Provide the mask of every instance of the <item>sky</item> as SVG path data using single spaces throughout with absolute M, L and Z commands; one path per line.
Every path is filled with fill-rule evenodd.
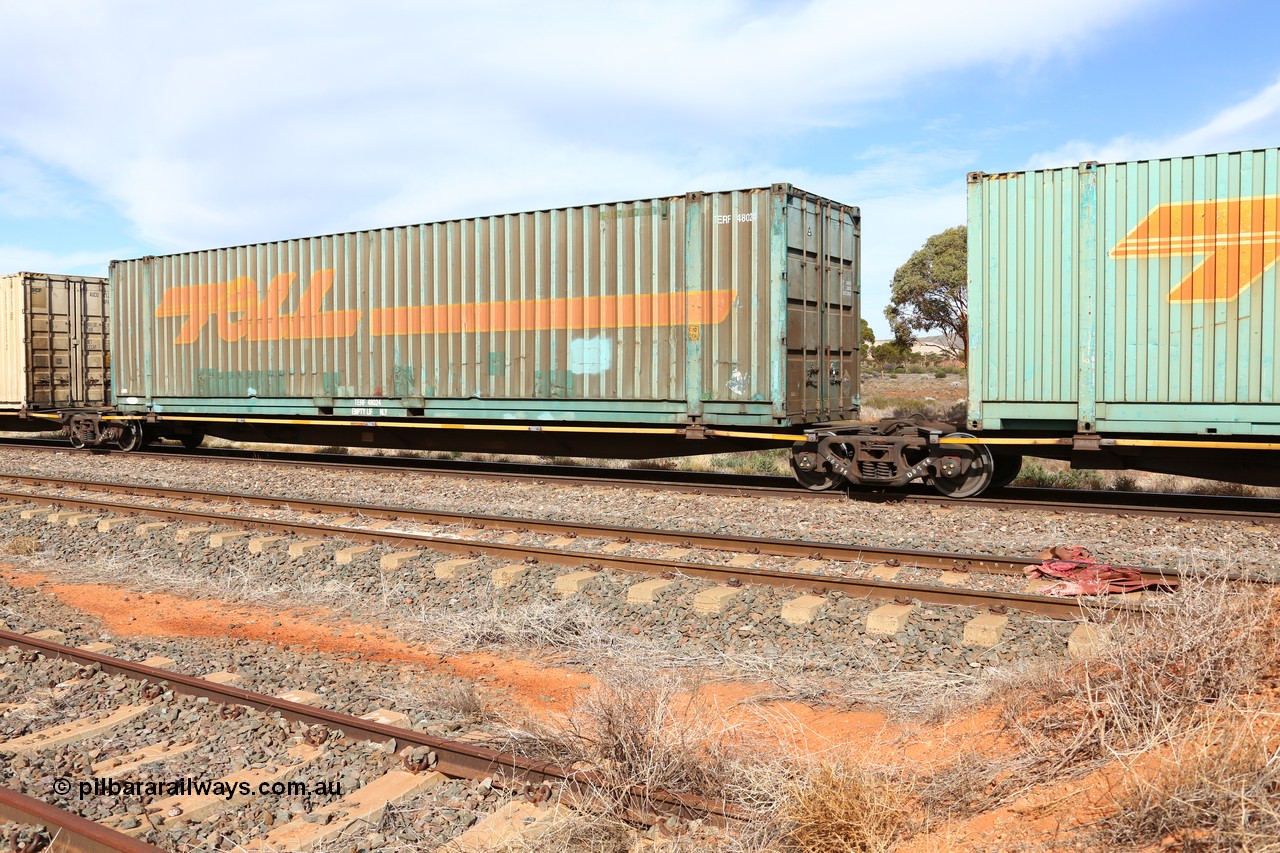
M 892 274 L 932 234 L 965 222 L 965 175 L 1280 145 L 1280 4 L 1269 0 L 974 0 L 963 2 L 680 0 L 676 2 L 432 2 L 428 0 L 149 2 L 138 0 L 0 0 L 0 270 L 106 275 L 109 260 L 477 215 L 787 183 L 862 209 L 863 314 L 882 337 Z

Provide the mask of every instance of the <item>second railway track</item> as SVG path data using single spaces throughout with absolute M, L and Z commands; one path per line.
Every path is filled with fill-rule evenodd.
M 970 576 L 1022 575 L 1037 559 L 866 547 L 828 543 L 698 534 L 420 510 L 404 508 L 168 489 L 121 484 L 5 475 L 0 479 L 33 487 L 31 491 L 0 490 L 0 499 L 11 502 L 4 510 L 16 513 L 26 502 L 81 511 L 87 516 L 105 513 L 192 524 L 189 535 L 206 535 L 214 526 L 257 530 L 314 540 L 332 538 L 454 555 L 486 555 L 527 567 L 536 564 L 708 579 L 728 589 L 747 584 L 786 588 L 812 594 L 837 593 L 851 597 L 978 607 L 1012 608 L 1059 618 L 1078 618 L 1082 612 L 1077 601 L 1033 593 L 976 587 L 968 583 Z M 657 556 L 634 556 L 618 553 L 634 542 L 677 546 Z M 941 573 L 935 582 L 911 582 L 895 578 L 903 568 Z M 1176 573 L 1143 568 L 1143 580 L 1176 585 Z M 768 556 L 796 561 L 784 570 L 751 565 Z M 557 537 L 553 543 L 526 544 L 519 539 L 532 534 Z M 687 559 L 693 550 L 717 552 L 720 561 Z M 446 528 L 433 534 L 405 529 L 412 522 Z M 491 528 L 512 531 L 498 541 L 477 535 Z M 329 523 L 296 518 L 309 512 L 334 516 Z M 244 515 L 227 511 L 237 505 L 255 508 L 265 515 Z M 113 495 L 111 501 L 71 493 L 76 490 Z M 142 500 L 124 503 L 119 495 Z M 580 575 L 564 585 L 587 580 Z M 495 583 L 505 576 L 495 569 Z M 115 526 L 101 521 L 104 531 Z M 589 539 L 600 543 L 588 549 Z
M 977 507 L 1001 510 L 1023 510 L 1268 524 L 1280 524 L 1280 499 L 1251 497 L 1022 487 L 1009 487 L 958 502 L 921 487 L 893 490 L 845 490 L 818 492 L 803 489 L 790 477 L 756 474 L 739 474 L 636 468 L 622 468 L 518 462 L 490 462 L 334 454 L 314 452 L 243 450 L 228 448 L 186 448 L 165 445 L 127 454 L 127 458 L 152 459 L 192 459 L 241 464 L 289 465 L 336 471 L 367 470 L 492 479 L 547 481 L 567 485 L 573 484 L 769 498 L 830 500 Z M 75 451 L 60 440 L 0 438 L 0 445 L 39 451 L 107 455 L 125 455 L 111 450 Z
M 0 654 L 20 648 L 24 654 L 6 668 L 6 678 L 20 683 L 28 666 L 40 669 L 33 683 L 58 697 L 57 708 L 70 711 L 70 719 L 44 720 L 38 708 L 23 716 L 22 705 L 0 705 L 0 753 L 27 770 L 54 766 L 59 750 L 95 742 L 96 762 L 71 773 L 59 768 L 49 791 L 0 789 L 0 817 L 46 827 L 56 850 L 141 852 L 158 849 L 143 841 L 181 848 L 197 835 L 201 847 L 263 851 L 308 849 L 377 821 L 383 810 L 395 802 L 428 795 L 448 779 L 466 779 L 502 793 L 503 804 L 471 830 L 438 849 L 470 852 L 507 833 L 513 837 L 556 814 L 538 803 L 584 803 L 601 784 L 590 769 L 559 767 L 472 743 L 433 736 L 410 728 L 405 714 L 380 709 L 358 717 L 325 709 L 321 695 L 296 690 L 270 695 L 240 688 L 233 672 L 214 672 L 198 677 L 173 670 L 173 660 L 154 658 L 139 662 L 111 655 L 107 646 L 71 648 L 57 630 L 24 635 L 0 630 Z M 737 813 L 714 800 L 656 790 L 625 792 L 624 813 L 641 825 L 669 819 L 732 823 Z M 198 731 L 221 731 L 223 753 L 236 753 L 238 739 L 266 737 L 274 746 L 265 762 L 174 789 L 175 781 L 157 782 L 154 770 L 207 777 L 215 768 L 201 768 Z M 244 803 L 319 774 L 368 779 L 362 786 L 316 794 L 314 811 L 282 821 L 263 820 Z M 64 809 L 93 800 L 109 809 L 91 821 L 31 796 L 53 799 Z M 143 684 L 133 688 L 109 681 L 120 677 Z M 349 750 L 351 742 L 368 744 L 364 750 Z M 112 746 L 146 741 L 140 748 Z M 59 671 L 54 661 L 72 665 Z

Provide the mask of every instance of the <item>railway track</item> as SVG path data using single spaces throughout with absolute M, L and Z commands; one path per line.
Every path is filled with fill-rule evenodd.
M 116 527 L 99 516 L 146 517 L 165 523 L 188 524 L 193 536 L 224 528 L 295 537 L 302 543 L 331 540 L 401 549 L 406 556 L 429 552 L 447 555 L 483 556 L 506 562 L 506 575 L 522 574 L 534 566 L 563 566 L 586 570 L 564 576 L 563 585 L 589 581 L 588 573 L 607 570 L 671 578 L 677 576 L 709 580 L 726 592 L 748 584 L 795 590 L 810 596 L 840 595 L 857 598 L 1024 611 L 1066 620 L 1081 618 L 1079 602 L 1041 594 L 985 588 L 970 581 L 988 576 L 1021 576 L 1037 559 L 866 547 L 855 545 L 660 531 L 354 504 L 145 487 L 123 484 L 3 475 L 0 480 L 31 486 L 32 491 L 0 490 L 0 499 L 10 503 L 0 509 L 30 517 L 45 513 L 52 521 L 95 522 L 104 533 Z M 622 552 L 635 543 L 676 546 L 657 555 L 633 556 Z M 1156 569 L 1142 569 L 1143 580 L 1176 587 L 1177 574 Z M 753 566 L 769 556 L 790 561 L 782 568 Z M 915 571 L 937 576 L 904 581 L 897 576 Z M 412 523 L 439 528 L 430 533 L 412 531 Z M 257 509 L 257 516 L 229 511 L 238 507 Z M 485 531 L 511 531 L 497 538 Z M 313 519 L 317 514 L 332 516 L 324 522 Z
M 527 480 L 624 488 L 642 488 L 728 496 L 921 504 L 1012 510 L 1091 513 L 1095 514 L 1268 524 L 1280 524 L 1280 499 L 1248 497 L 1010 487 L 958 502 L 937 494 L 924 487 L 879 491 L 858 489 L 816 492 L 799 487 L 790 477 L 630 468 L 625 469 L 532 463 L 469 461 L 214 448 L 188 449 L 176 446 L 160 445 L 131 453 L 129 458 L 218 460 L 233 463 L 292 465 L 338 471 L 371 470 L 506 480 Z M 39 451 L 74 452 L 65 442 L 55 440 L 0 438 L 0 446 L 20 447 Z M 114 451 L 102 449 L 76 452 L 110 456 Z
M 560 565 L 578 570 L 554 576 L 556 588 L 571 591 L 603 569 L 652 577 L 636 586 L 667 582 L 671 576 L 703 579 L 715 584 L 700 593 L 732 595 L 743 584 L 761 584 L 803 593 L 788 603 L 794 612 L 819 610 L 832 595 L 888 601 L 883 607 L 904 616 L 922 604 L 958 605 L 983 610 L 972 620 L 987 629 L 1009 609 L 1076 621 L 1086 615 L 1078 602 L 1033 593 L 983 589 L 965 585 L 975 578 L 1020 576 L 1033 559 L 871 548 L 851 545 L 695 534 L 355 504 L 146 487 L 136 485 L 5 475 L 10 487 L 0 492 L 0 519 L 12 513 L 68 527 L 89 527 L 119 535 L 141 535 L 141 530 L 189 541 L 233 532 L 230 541 L 276 540 L 274 547 L 306 552 L 318 542 L 341 543 L 336 556 L 349 548 L 400 548 L 382 557 L 418 559 L 435 569 L 464 570 L 479 557 L 506 563 L 492 571 L 536 572 Z M 589 779 L 550 765 L 506 766 L 503 754 L 385 724 L 334 713 L 285 698 L 254 694 L 235 687 L 115 659 L 91 650 L 72 649 L 51 640 L 0 632 L 0 647 L 15 644 L 33 653 L 56 657 L 110 673 L 178 686 L 173 689 L 228 706 L 243 706 L 378 743 L 393 739 L 399 748 L 420 747 L 435 753 L 436 761 L 428 770 L 450 778 L 498 778 L 502 790 L 565 791 L 568 803 Z M 132 837 L 101 834 L 104 828 L 12 792 L 0 792 L 0 816 L 60 832 L 78 850 L 155 850 Z M 733 816 L 702 801 L 658 794 L 663 813 L 731 821 Z M 932 572 L 938 576 L 927 583 L 893 580 L 897 573 Z M 1144 579 L 1175 583 L 1176 574 L 1144 569 Z M 772 560 L 792 561 L 786 569 L 751 565 Z M 329 826 L 322 818 L 292 831 Z M 662 546 L 659 556 L 627 553 Z M 515 799 L 521 809 L 519 823 L 533 814 Z M 435 554 L 466 557 L 441 561 Z
M 55 840 L 52 850 L 140 852 L 160 850 L 137 836 L 172 846 L 171 829 L 207 822 L 256 793 L 271 793 L 306 771 L 352 772 L 347 759 L 324 764 L 329 745 L 354 739 L 372 747 L 361 753 L 346 752 L 372 780 L 355 790 L 317 795 L 316 809 L 281 824 L 217 829 L 218 837 L 230 835 L 245 850 L 310 849 L 354 826 L 376 821 L 387 806 L 429 792 L 446 779 L 470 780 L 507 794 L 506 802 L 486 819 L 440 850 L 458 851 L 481 849 L 470 845 L 525 831 L 556 813 L 536 803 L 572 807 L 601 786 L 593 772 L 529 760 L 477 744 L 437 737 L 409 728 L 406 715 L 379 709 L 359 717 L 325 709 L 319 695 L 298 690 L 270 696 L 236 687 L 234 673 L 219 672 L 197 677 L 173 671 L 173 661 L 156 657 L 141 663 L 109 655 L 107 647 L 68 647 L 57 630 L 25 635 L 0 630 L 0 649 L 16 647 L 26 652 L 25 665 L 54 660 L 72 664 L 54 690 L 77 717 L 16 735 L 0 730 L 0 754 L 49 762 L 49 751 L 90 741 L 110 751 L 112 743 L 130 743 L 126 728 L 136 720 L 146 720 L 148 745 L 101 757 L 90 768 L 92 779 L 59 777 L 52 782 L 52 802 L 69 807 L 77 790 L 83 803 L 86 785 L 95 797 L 113 780 L 139 778 L 144 766 L 191 769 L 194 762 L 181 760 L 199 745 L 189 741 L 191 715 L 208 714 L 214 729 L 231 733 L 220 748 L 235 752 L 236 731 L 254 736 L 278 717 L 292 725 L 284 752 L 261 767 L 249 767 L 205 783 L 231 795 L 186 790 L 150 800 L 145 809 L 122 810 L 129 797 L 122 797 L 110 816 L 95 822 L 23 792 L 0 788 L 0 818 L 44 828 Z M 723 827 L 740 816 L 719 802 L 689 795 L 638 790 L 625 794 L 622 813 L 642 824 L 671 818 L 705 820 Z M 77 709 L 76 696 L 107 691 L 120 701 Z M 122 689 L 107 680 L 114 676 L 145 684 L 141 690 Z M 166 698 L 171 694 L 197 700 L 176 706 Z M 5 678 L 23 679 L 21 667 L 11 667 Z M 0 705 L 0 722 L 15 709 Z

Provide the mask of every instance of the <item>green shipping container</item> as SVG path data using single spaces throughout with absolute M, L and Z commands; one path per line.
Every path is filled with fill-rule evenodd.
M 858 209 L 779 184 L 769 187 L 499 215 L 112 262 L 115 361 L 112 365 L 116 403 L 127 412 L 458 420 L 738 426 L 764 428 L 848 418 L 857 414 L 860 216 Z
M 1280 329 L 1276 266 L 1280 235 L 1280 151 L 1272 149 L 1000 174 L 971 173 L 968 186 L 969 374 L 969 427 L 983 430 L 1044 430 L 1119 434 L 1280 435 Z

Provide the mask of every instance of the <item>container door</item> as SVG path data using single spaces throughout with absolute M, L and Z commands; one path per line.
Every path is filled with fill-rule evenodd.
M 787 201 L 787 415 L 798 424 L 850 418 L 856 414 L 859 348 L 859 259 L 860 218 L 858 210 L 811 196 L 794 194 Z
M 826 418 L 833 420 L 853 418 L 857 415 L 860 353 L 860 216 L 855 209 L 828 204 L 823 215 L 825 237 L 822 251 L 825 292 L 824 306 L 825 312 L 824 363 L 827 395 Z
M 34 407 L 55 408 L 105 405 L 107 398 L 107 318 L 106 287 L 103 281 L 40 276 L 28 278 L 25 283 L 30 330 L 28 354 L 30 366 L 30 400 Z
M 68 406 L 71 399 L 70 345 L 68 309 L 68 294 L 65 280 L 55 280 L 44 277 L 27 278 L 26 285 L 31 331 L 28 344 L 31 369 L 31 402 L 34 407 L 45 408 Z
M 71 374 L 72 378 L 74 405 L 91 406 L 105 406 L 108 399 L 108 379 L 109 359 L 107 341 L 107 286 L 101 281 L 81 280 L 71 282 L 72 329 Z

